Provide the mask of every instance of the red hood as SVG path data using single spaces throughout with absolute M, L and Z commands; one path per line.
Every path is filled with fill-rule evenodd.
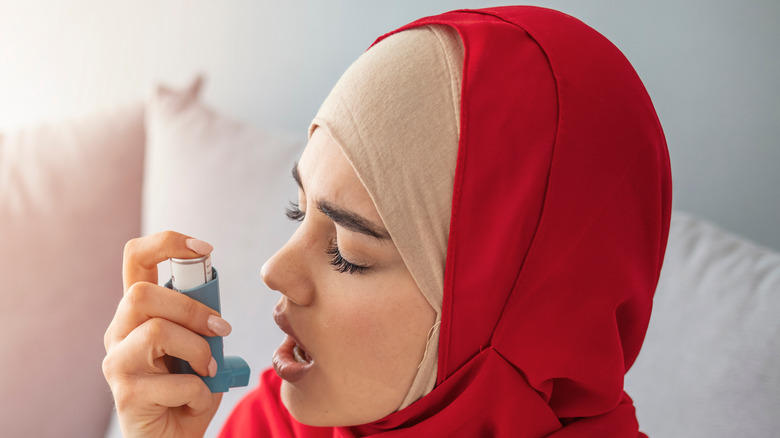
M 437 386 L 433 392 L 413 405 L 378 422 L 350 430 L 357 435 L 372 435 L 405 425 L 421 433 L 437 430 L 437 437 L 450 428 L 457 436 L 477 436 L 488 431 L 495 436 L 638 436 L 633 404 L 623 391 L 623 377 L 639 353 L 649 321 L 653 297 L 666 245 L 671 209 L 671 173 L 665 139 L 651 101 L 635 71 L 618 49 L 596 31 L 566 14 L 534 7 L 504 7 L 474 11 L 457 11 L 420 20 L 398 30 L 428 24 L 449 24 L 458 30 L 465 47 L 460 136 L 446 268 Z

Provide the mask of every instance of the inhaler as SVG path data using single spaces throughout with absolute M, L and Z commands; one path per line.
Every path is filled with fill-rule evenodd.
M 196 300 L 221 313 L 218 272 L 211 265 L 211 257 L 208 255 L 193 259 L 170 258 L 171 278 L 164 287 L 175 290 Z M 222 337 L 213 337 L 203 336 L 207 341 L 210 347 L 212 356 L 218 365 L 217 373 L 214 377 L 206 376 L 200 376 L 212 393 L 218 393 L 227 392 L 229 388 L 248 386 L 250 371 L 248 364 L 241 358 L 237 356 L 224 357 Z M 186 361 L 173 357 L 171 372 L 177 374 L 193 374 L 198 375 Z

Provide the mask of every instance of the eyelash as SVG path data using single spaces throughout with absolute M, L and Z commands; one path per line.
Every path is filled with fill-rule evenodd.
M 353 274 L 364 274 L 370 267 L 353 264 L 345 259 L 344 259 L 340 252 L 335 240 L 335 239 L 329 243 L 329 247 L 326 253 L 332 257 L 330 263 L 334 267 L 337 272 Z
M 301 222 L 305 218 L 305 214 L 299 207 L 298 203 L 290 201 L 290 206 L 285 208 L 285 215 L 291 220 Z
M 331 257 L 330 263 L 337 272 L 353 274 L 364 274 L 370 267 L 355 264 L 344 259 L 340 252 L 335 239 L 334 239 L 329 242 L 328 249 L 324 252 Z M 305 217 L 305 213 L 300 209 L 298 204 L 290 201 L 290 206 L 285 209 L 285 215 L 291 220 L 301 222 Z

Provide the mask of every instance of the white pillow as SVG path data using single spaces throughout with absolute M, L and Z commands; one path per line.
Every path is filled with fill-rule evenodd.
M 626 389 L 634 399 L 641 429 L 652 437 L 687 438 L 765 437 L 777 436 L 780 425 L 780 255 L 759 247 L 685 214 L 674 212 L 666 257 L 654 302 L 654 309 L 644 346 L 635 365 L 627 375 Z
M 271 365 L 271 354 L 284 337 L 272 319 L 271 310 L 281 295 L 266 288 L 259 276 L 261 265 L 288 240 L 297 225 L 286 218 L 284 210 L 290 200 L 297 200 L 297 187 L 291 176 L 291 168 L 305 146 L 305 126 L 299 136 L 272 134 L 253 129 L 223 117 L 199 101 L 200 80 L 196 80 L 186 91 L 178 92 L 161 87 L 153 95 L 147 109 L 147 150 L 144 185 L 143 234 L 171 229 L 205 240 L 213 245 L 212 262 L 219 272 L 223 316 L 233 325 L 233 333 L 224 340 L 224 354 L 242 356 L 251 366 L 250 387 L 234 388 L 227 392 L 206 436 L 216 436 L 235 403 L 258 382 L 259 372 Z M 161 281 L 166 280 L 169 272 L 167 262 L 160 265 Z
M 112 399 L 101 370 L 101 363 L 104 356 L 103 335 L 122 296 L 121 263 L 124 242 L 140 233 L 141 185 L 144 141 L 143 106 L 139 103 L 88 118 L 22 129 L 0 137 L 0 337 L 2 356 L 0 379 L 0 435 L 11 437 L 37 437 L 60 436 L 98 437 L 104 434 L 112 408 Z

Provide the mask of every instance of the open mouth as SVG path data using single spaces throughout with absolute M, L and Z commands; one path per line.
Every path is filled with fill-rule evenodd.
M 273 360 L 273 366 L 279 377 L 289 382 L 294 382 L 300 379 L 313 368 L 314 362 L 312 358 L 301 345 L 295 336 L 294 331 L 284 312 L 284 299 L 274 309 L 273 316 L 275 321 L 282 331 L 287 334 L 284 340 L 274 353 Z
M 276 372 L 282 379 L 291 382 L 295 382 L 304 377 L 304 375 L 310 371 L 314 365 L 314 361 L 302 347 L 297 343 L 293 337 L 287 335 L 282 343 L 274 353 L 273 360 L 273 365 Z

